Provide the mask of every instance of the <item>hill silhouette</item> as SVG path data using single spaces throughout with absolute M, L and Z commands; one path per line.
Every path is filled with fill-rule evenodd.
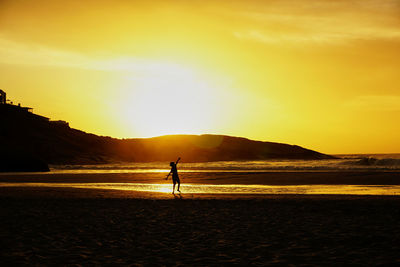
M 7 155 L 21 155 L 45 161 L 50 164 L 84 164 L 118 162 L 140 162 L 169 161 L 174 160 L 177 156 L 181 156 L 185 162 L 195 162 L 237 160 L 290 159 L 325 159 L 334 157 L 297 146 L 279 143 L 255 141 L 243 138 L 219 135 L 174 135 L 149 138 L 119 139 L 91 134 L 72 128 L 65 121 L 52 121 L 47 118 L 34 114 L 17 106 L 2 104 L 0 108 L 1 121 L 0 128 L 0 143 L 2 158 L 7 158 Z

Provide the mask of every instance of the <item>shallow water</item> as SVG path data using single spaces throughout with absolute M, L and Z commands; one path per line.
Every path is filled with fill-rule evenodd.
M 317 185 L 291 185 L 287 186 L 249 185 L 212 185 L 190 184 L 185 184 L 181 186 L 182 193 L 187 194 L 304 194 L 308 195 L 313 194 L 329 194 L 352 195 L 400 195 L 400 185 Z M 157 184 L 135 183 L 0 183 L 0 187 L 30 187 L 65 188 L 98 189 L 138 191 L 143 192 L 148 192 L 171 193 L 172 189 L 172 184 Z
M 343 171 L 359 170 L 376 171 L 388 170 L 393 171 L 400 171 L 400 154 L 372 154 L 370 155 L 340 155 L 339 159 L 319 160 L 267 160 L 245 161 L 223 161 L 215 162 L 187 163 L 183 162 L 179 163 L 179 172 L 252 172 L 275 171 Z M 156 173 L 169 171 L 169 162 L 152 162 L 148 163 L 120 163 L 108 164 L 86 165 L 51 165 L 51 173 Z

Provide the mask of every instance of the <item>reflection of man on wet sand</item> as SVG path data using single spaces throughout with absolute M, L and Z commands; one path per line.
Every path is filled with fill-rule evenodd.
M 180 159 L 180 157 L 179 157 L 176 162 L 170 162 L 171 170 L 168 174 L 166 178 L 166 181 L 171 173 L 172 173 L 173 187 L 173 192 L 172 192 L 174 195 L 175 186 L 177 182 L 178 184 L 178 186 L 177 191 L 180 192 L 180 180 L 178 175 L 177 166 L 178 163 Z

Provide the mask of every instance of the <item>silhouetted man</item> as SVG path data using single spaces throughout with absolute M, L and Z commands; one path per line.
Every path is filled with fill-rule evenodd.
M 177 191 L 180 192 L 180 180 L 178 175 L 177 166 L 178 163 L 180 159 L 180 157 L 179 157 L 176 162 L 170 162 L 171 170 L 168 174 L 166 178 L 166 181 L 171 173 L 172 173 L 173 187 L 173 192 L 172 192 L 174 195 L 175 186 L 177 182 L 178 184 L 178 186 Z

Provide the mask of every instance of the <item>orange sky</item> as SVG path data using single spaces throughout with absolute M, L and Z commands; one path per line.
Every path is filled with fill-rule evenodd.
M 0 88 L 6 91 L 12 101 L 33 107 L 36 113 L 52 118 L 69 121 L 71 126 L 88 132 L 116 137 L 141 137 L 179 133 L 214 133 L 248 137 L 252 139 L 296 144 L 327 153 L 400 153 L 400 0 L 331 1 L 327 0 L 243 1 L 97 1 L 1 1 L 0 3 Z

